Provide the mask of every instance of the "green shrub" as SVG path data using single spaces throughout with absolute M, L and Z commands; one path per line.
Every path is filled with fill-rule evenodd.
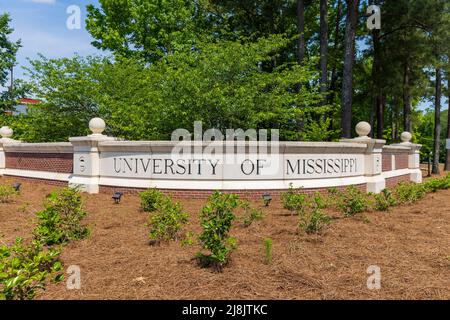
M 375 210 L 380 211 L 386 211 L 392 206 L 396 205 L 396 201 L 391 191 L 387 189 L 383 189 L 381 193 L 377 194 L 374 195 L 374 199 L 375 201 L 374 206 Z
M 156 210 L 156 205 L 158 202 L 160 198 L 164 196 L 160 191 L 155 188 L 152 188 L 140 193 L 141 205 L 141 209 L 145 212 L 152 212 Z
M 201 225 L 203 230 L 199 237 L 203 249 L 210 252 L 206 254 L 200 251 L 196 256 L 201 265 L 205 267 L 212 266 L 216 271 L 221 272 L 223 267 L 228 263 L 230 254 L 236 248 L 236 240 L 229 235 L 235 216 L 234 211 L 239 205 L 239 196 L 234 194 L 225 194 L 215 191 L 209 198 L 207 204 L 202 208 L 201 215 Z
M 320 209 L 324 209 L 328 207 L 329 205 L 329 199 L 324 198 L 321 194 L 320 192 L 315 192 L 314 197 L 314 202 L 316 206 Z
M 244 227 L 248 227 L 249 226 L 255 221 L 262 220 L 264 216 L 262 211 L 260 209 L 254 208 L 251 207 L 249 202 L 247 201 L 241 201 L 241 207 L 243 208 L 244 212 L 243 218 L 242 220 Z
M 271 264 L 272 262 L 272 254 L 273 242 L 271 238 L 267 238 L 264 240 L 265 252 L 265 263 L 267 264 Z
M 52 248 L 44 250 L 40 242 L 34 241 L 30 245 L 25 245 L 22 238 L 17 238 L 15 242 L 12 246 L 0 245 L 0 300 L 30 300 L 35 298 L 38 290 L 45 290 L 47 279 L 51 277 L 57 282 L 63 280 L 63 274 L 60 273 L 62 266 L 58 259 L 61 252 Z
M 19 192 L 15 190 L 12 186 L 2 185 L 0 185 L 0 203 L 7 203 L 11 202 L 13 198 L 19 194 Z
M 427 179 L 424 185 L 428 192 L 435 192 L 439 190 L 449 189 L 450 187 L 450 174 L 446 175 L 446 176 L 438 178 L 433 178 Z
M 281 194 L 281 199 L 284 208 L 293 212 L 297 212 L 303 210 L 306 204 L 305 202 L 306 196 L 307 195 L 296 192 L 292 185 L 291 183 L 289 190 L 288 191 Z
M 59 244 L 65 243 L 71 240 L 75 240 L 82 239 L 89 235 L 89 228 L 80 222 L 87 214 L 84 210 L 80 193 L 77 189 L 65 188 L 51 194 L 46 198 L 45 209 L 37 214 L 39 220 L 38 225 L 34 231 L 34 235 L 36 239 L 48 245 Z
M 322 203 L 321 202 L 321 198 L 314 198 L 312 202 L 307 206 L 306 210 L 302 210 L 298 212 L 299 218 L 299 228 L 308 234 L 319 233 L 326 225 L 330 223 L 331 219 L 326 215 L 322 212 L 321 207 Z
M 365 211 L 367 208 L 367 196 L 362 192 L 352 185 L 346 188 L 345 192 L 338 192 L 337 199 L 337 205 L 341 212 L 346 216 L 352 216 L 358 213 Z
M 337 188 L 335 187 L 331 187 L 327 189 L 327 191 L 330 196 L 334 196 L 338 194 L 339 192 Z
M 183 212 L 181 204 L 177 202 L 173 202 L 171 198 L 166 196 L 159 196 L 156 204 L 154 212 L 150 214 L 148 226 L 150 227 L 149 238 L 156 243 L 164 241 L 176 240 L 183 225 L 187 223 L 188 219 L 188 213 Z
M 422 184 L 418 184 L 407 182 L 409 183 L 402 182 L 397 185 L 394 191 L 398 203 L 403 204 L 409 204 L 414 203 L 420 200 L 425 197 L 427 188 Z

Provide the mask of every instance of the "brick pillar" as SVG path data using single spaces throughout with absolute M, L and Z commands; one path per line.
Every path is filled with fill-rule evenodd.
M 100 163 L 100 155 L 98 147 L 99 143 L 106 141 L 116 140 L 115 139 L 102 134 L 105 128 L 105 124 L 103 120 L 99 118 L 95 118 L 90 121 L 89 126 L 93 134 L 83 137 L 74 137 L 69 139 L 73 146 L 74 150 L 74 162 L 73 175 L 69 181 L 69 186 L 74 187 L 78 187 L 89 193 L 99 193 Z
M 407 132 L 402 132 L 401 137 L 402 143 L 396 144 L 402 146 L 406 147 L 410 149 L 408 155 L 408 168 L 410 172 L 410 181 L 417 183 L 422 183 L 422 173 L 420 169 L 420 150 L 422 146 L 418 144 L 414 144 L 410 142 L 412 138 L 411 133 Z
M 379 193 L 386 188 L 386 182 L 384 177 L 382 174 L 382 151 L 386 141 L 379 139 L 373 139 L 368 136 L 371 130 L 370 124 L 366 122 L 359 122 L 356 127 L 356 131 L 359 137 L 352 139 L 343 139 L 342 142 L 360 143 L 366 145 L 366 150 L 364 154 L 364 176 L 366 177 L 367 185 L 367 192 Z

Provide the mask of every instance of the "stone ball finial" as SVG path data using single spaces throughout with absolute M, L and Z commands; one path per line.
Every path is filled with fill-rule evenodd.
M 2 138 L 11 138 L 13 135 L 13 130 L 7 126 L 4 126 L 0 128 L 0 134 Z
M 362 121 L 357 124 L 355 128 L 356 132 L 357 133 L 359 137 L 368 137 L 369 134 L 371 130 L 371 126 L 368 122 Z
M 410 142 L 412 138 L 412 134 L 409 132 L 406 131 L 401 133 L 401 141 L 404 143 L 408 143 Z
M 97 117 L 90 120 L 89 125 L 89 129 L 93 132 L 91 133 L 99 135 L 103 133 L 106 127 L 105 121 L 102 119 Z

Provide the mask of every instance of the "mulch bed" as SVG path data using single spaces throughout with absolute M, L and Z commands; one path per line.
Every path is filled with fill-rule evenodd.
M 252 203 L 262 208 L 265 218 L 246 228 L 237 222 L 232 235 L 238 239 L 238 248 L 232 255 L 231 263 L 220 273 L 200 268 L 192 258 L 199 249 L 197 245 L 182 247 L 179 241 L 150 247 L 147 235 L 147 215 L 139 210 L 139 197 L 126 195 L 118 206 L 114 204 L 109 194 L 83 195 L 89 216 L 85 220 L 91 226 L 92 234 L 87 240 L 71 242 L 63 249 L 62 260 L 65 266 L 78 265 L 81 269 L 81 290 L 67 290 L 65 282 L 49 285 L 46 291 L 38 295 L 38 299 L 450 299 L 450 190 L 430 194 L 416 205 L 397 207 L 385 213 L 369 212 L 350 218 L 342 218 L 336 213 L 331 225 L 320 235 L 302 235 L 297 232 L 297 218 L 282 208 L 280 202 L 274 201 L 267 207 L 262 207 L 262 201 Z M 44 197 L 57 187 L 33 182 L 24 182 L 21 194 L 14 203 L 0 205 L 0 234 L 4 234 L 3 241 L 10 243 L 17 235 L 29 239 L 36 222 L 34 213 L 41 208 Z M 190 222 L 186 231 L 199 232 L 199 212 L 204 200 L 185 200 L 181 202 L 190 215 Z M 381 268 L 381 290 L 367 289 L 367 268 L 374 264 Z M 267 236 L 273 239 L 273 262 L 269 266 L 264 263 L 264 240 Z M 0 178 L 0 184 L 12 183 L 12 178 Z

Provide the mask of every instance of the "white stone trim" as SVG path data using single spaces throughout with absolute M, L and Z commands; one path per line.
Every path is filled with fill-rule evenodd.
M 178 141 L 128 141 L 106 140 L 98 142 L 98 150 L 101 152 L 122 152 L 167 153 L 171 152 L 174 147 L 211 148 L 221 149 L 225 152 L 232 148 L 244 147 L 245 153 L 251 148 L 256 151 L 260 148 L 266 148 L 269 153 L 273 150 L 277 150 L 279 154 L 308 154 L 315 153 L 319 154 L 334 153 L 344 153 L 359 154 L 364 153 L 367 147 L 366 143 L 338 142 L 272 142 L 234 141 L 220 141 L 214 142 L 192 141 L 176 142 Z M 74 142 L 79 142 L 81 138 L 70 138 Z
M 73 147 L 71 143 L 59 142 L 61 143 L 19 143 L 5 144 L 3 147 L 5 152 L 28 153 L 73 153 Z
M 399 170 L 385 171 L 382 174 L 382 176 L 386 179 L 405 175 L 409 175 L 413 170 L 409 169 L 397 169 Z
M 4 175 L 13 176 L 32 178 L 50 180 L 63 181 L 68 182 L 72 174 L 66 173 L 47 172 L 43 171 L 24 170 L 14 169 L 10 169 L 6 168 L 3 172 Z
M 308 189 L 325 188 L 364 184 L 368 182 L 368 177 L 359 176 L 357 177 L 322 179 L 294 180 L 262 180 L 256 181 L 230 180 L 224 181 L 220 180 L 216 181 L 188 180 L 163 180 L 122 178 L 104 177 L 100 177 L 98 185 L 116 187 L 141 188 L 150 188 L 155 187 L 165 189 L 211 190 L 219 189 L 224 190 L 243 190 L 288 189 L 291 183 L 294 188 L 303 188 Z

